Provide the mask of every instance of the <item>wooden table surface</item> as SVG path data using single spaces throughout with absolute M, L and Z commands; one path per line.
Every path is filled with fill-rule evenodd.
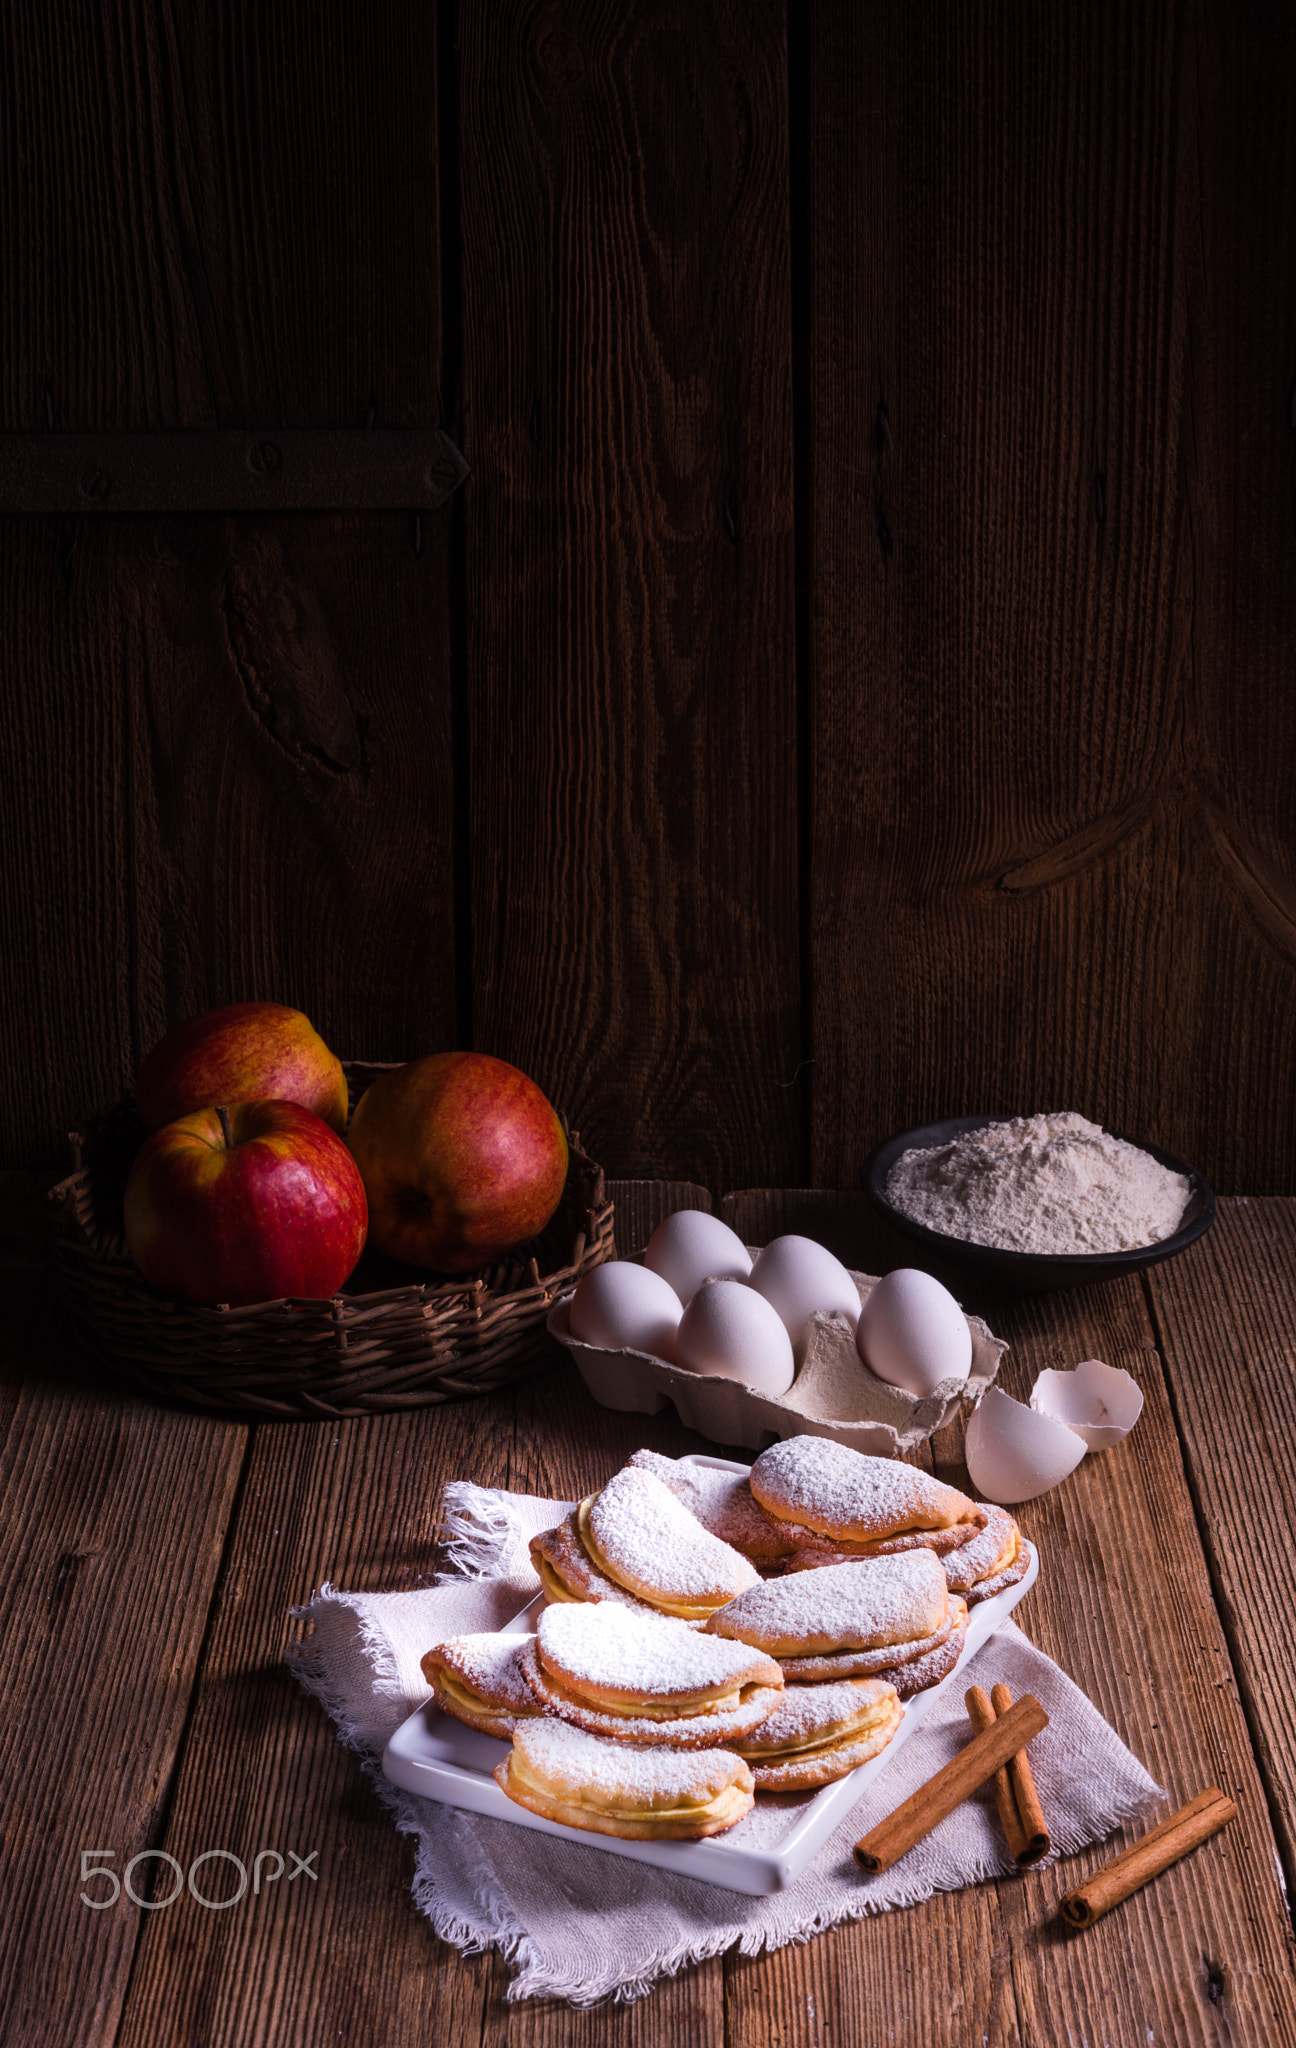
M 27 1179 L 0 1183 L 8 1304 L 0 1381 L 3 1919 L 0 1943 L 0 2036 L 9 2048 L 354 2043 L 449 2048 L 675 2041 L 693 2048 L 959 2048 L 1296 2043 L 1296 1985 L 1286 1887 L 1296 1870 L 1296 1701 L 1287 1618 L 1296 1571 L 1293 1403 L 1296 1391 L 1296 1201 L 1228 1199 L 1212 1234 L 1177 1262 L 1101 1288 L 1038 1298 L 963 1294 L 1011 1344 L 1000 1383 L 1023 1398 L 1039 1370 L 1096 1355 L 1133 1373 L 1147 1400 L 1133 1436 L 1018 1512 L 1044 1567 L 1021 1617 L 1178 1803 L 1214 1782 L 1236 1797 L 1241 1816 L 1228 1830 L 1089 1932 L 1061 1931 L 1055 1902 L 1115 1847 L 838 1930 L 758 1960 L 730 1956 L 690 1970 L 629 2008 L 505 2003 L 507 1970 L 495 1955 L 464 1957 L 437 1940 L 410 1900 L 413 1857 L 327 1720 L 284 1670 L 290 1609 L 326 1580 L 350 1588 L 412 1588 L 432 1573 L 437 1494 L 449 1477 L 575 1498 L 608 1477 L 639 1444 L 673 1454 L 704 1446 L 672 1418 L 616 1414 L 593 1404 L 566 1358 L 505 1394 L 392 1417 L 333 1423 L 243 1425 L 170 1411 L 103 1378 L 58 1328 L 44 1228 Z M 212 1848 L 251 1859 L 263 1848 L 314 1856 L 315 1876 L 270 1885 L 226 1911 L 82 1904 L 82 1852 L 166 1850 L 184 1867 Z M 725 1198 L 722 1211 L 751 1243 L 794 1227 L 817 1235 L 865 1271 L 910 1261 L 857 1196 L 752 1191 Z M 621 1250 L 642 1244 L 655 1217 L 704 1191 L 643 1182 L 616 1188 Z M 959 1481 L 961 1426 L 934 1440 L 935 1469 Z

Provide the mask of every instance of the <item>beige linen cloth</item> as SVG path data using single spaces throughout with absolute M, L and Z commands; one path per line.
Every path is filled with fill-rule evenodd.
M 380 1775 L 380 1756 L 392 1732 L 429 1695 L 418 1664 L 427 1647 L 456 1633 L 495 1629 L 509 1622 L 539 1589 L 527 1550 L 530 1536 L 553 1525 L 571 1505 L 457 1484 L 446 1489 L 442 1526 L 449 1569 L 428 1589 L 388 1595 L 342 1593 L 325 1585 L 295 1616 L 313 1626 L 286 1654 L 302 1685 L 322 1703 L 404 1831 L 418 1842 L 414 1897 L 440 1937 L 468 1951 L 497 1947 L 514 1968 L 508 1998 L 557 1997 L 579 2006 L 642 1997 L 664 1976 L 734 1946 L 749 1956 L 833 1927 L 1013 1871 L 989 1798 L 969 1800 L 887 1873 L 866 1879 L 852 1860 L 852 1845 L 955 1754 L 971 1736 L 962 1697 L 968 1684 L 1005 1681 L 1015 1694 L 1035 1693 L 1051 1720 L 1031 1746 L 1031 1760 L 1057 1855 L 1099 1840 L 1164 1794 L 1073 1683 L 1010 1622 L 988 1641 L 794 1884 L 780 1893 L 752 1897 L 599 1851 L 597 1835 L 578 1845 L 401 1791 Z M 760 1805 L 734 1830 L 761 1844 L 785 1833 L 795 1815 Z

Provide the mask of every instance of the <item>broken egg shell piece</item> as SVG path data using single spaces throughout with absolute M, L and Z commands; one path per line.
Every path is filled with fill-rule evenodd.
M 1065 1425 L 1082 1437 L 1089 1451 L 1110 1449 L 1123 1440 L 1141 1415 L 1144 1395 L 1129 1373 L 1096 1359 L 1081 1361 L 1071 1373 L 1047 1369 L 1038 1376 L 1030 1397 L 1030 1409 Z
M 1053 1488 L 1069 1475 L 1086 1455 L 1085 1440 L 1066 1424 L 1013 1399 L 992 1385 L 980 1400 L 967 1426 L 965 1452 L 968 1471 L 979 1494 L 993 1503 L 1007 1506 L 1030 1500 Z

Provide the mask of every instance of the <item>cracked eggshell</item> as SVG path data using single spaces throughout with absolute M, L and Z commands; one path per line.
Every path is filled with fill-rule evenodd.
M 670 1214 L 654 1230 L 643 1255 L 644 1267 L 663 1278 L 685 1305 L 705 1280 L 709 1278 L 735 1278 L 745 1280 L 752 1270 L 752 1260 L 740 1238 L 721 1219 L 707 1211 L 685 1209 Z
M 835 1312 L 845 1316 L 854 1330 L 861 1312 L 859 1289 L 844 1265 L 824 1245 L 803 1236 L 791 1234 L 772 1239 L 759 1253 L 750 1274 L 750 1286 L 767 1301 L 779 1315 L 794 1346 L 799 1343 L 814 1312 Z
M 675 1363 L 696 1374 L 731 1379 L 766 1397 L 776 1398 L 788 1392 L 796 1375 L 792 1342 L 775 1308 L 746 1283 L 735 1278 L 706 1281 L 687 1305 L 678 1329 Z
M 1030 1500 L 1051 1489 L 1069 1475 L 1085 1456 L 1086 1444 L 1082 1437 L 1065 1424 L 1011 1398 L 993 1385 L 983 1396 L 969 1422 L 966 1435 L 965 1455 L 968 1471 L 980 1495 L 996 1504 L 1007 1506 Z
M 675 1360 L 677 1330 L 684 1306 L 669 1284 L 657 1274 L 629 1261 L 617 1260 L 595 1266 L 581 1280 L 571 1299 L 569 1325 L 572 1336 L 582 1343 L 603 1350 L 631 1349 L 649 1353 L 670 1363 Z
M 1064 1424 L 1081 1437 L 1090 1451 L 1102 1451 L 1115 1446 L 1129 1433 L 1142 1411 L 1144 1395 L 1129 1373 L 1096 1359 L 1081 1361 L 1071 1373 L 1047 1369 L 1038 1376 L 1030 1397 L 1030 1409 Z

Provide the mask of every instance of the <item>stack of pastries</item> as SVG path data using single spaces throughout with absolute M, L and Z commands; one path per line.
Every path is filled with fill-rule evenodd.
M 534 1812 L 588 1831 L 637 1839 L 697 1839 L 729 1829 L 751 1809 L 757 1791 L 806 1793 L 845 1775 L 883 1750 L 901 1722 L 904 1700 L 946 1678 L 963 1652 L 970 1606 L 1024 1577 L 1032 1556 L 1013 1518 L 905 1464 L 863 1455 L 826 1439 L 804 1436 L 774 1444 L 745 1477 L 644 1452 L 529 1546 L 545 1597 L 534 1634 L 463 1635 L 432 1647 L 421 1664 L 441 1710 L 513 1745 L 494 1775 L 509 1797 Z

